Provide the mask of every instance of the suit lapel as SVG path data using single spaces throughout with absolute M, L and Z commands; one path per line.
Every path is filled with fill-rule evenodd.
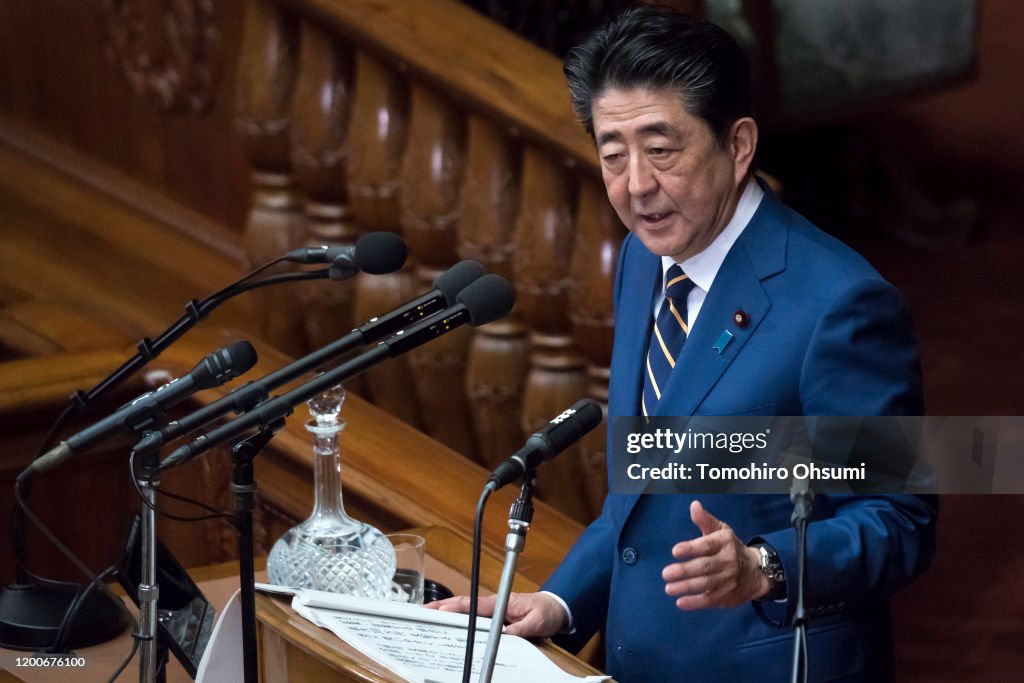
M 704 302 L 697 319 L 685 343 L 656 410 L 658 416 L 692 416 L 713 388 L 721 376 L 741 351 L 748 340 L 755 332 L 772 305 L 758 279 L 748 264 L 729 263 L 747 259 L 744 251 L 733 250 L 727 258 Z M 739 310 L 746 314 L 748 323 L 742 326 L 736 322 L 735 315 Z
M 728 253 L 709 291 L 695 323 L 685 343 L 656 410 L 658 416 L 690 416 L 696 413 L 722 375 L 755 333 L 771 306 L 771 302 L 762 285 L 763 280 L 784 270 L 788 231 L 788 219 L 782 206 L 766 187 L 764 199 L 748 225 Z M 736 321 L 736 314 L 742 312 L 746 318 L 745 325 Z

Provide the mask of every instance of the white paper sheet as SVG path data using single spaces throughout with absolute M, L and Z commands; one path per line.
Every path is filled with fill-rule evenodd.
M 258 589 L 293 595 L 292 609 L 319 626 L 326 628 L 407 680 L 416 683 L 460 683 L 464 658 L 467 615 L 426 609 L 420 606 L 304 590 L 297 591 L 259 584 Z M 505 634 L 501 639 L 491 683 L 595 683 L 606 680 L 607 676 L 578 677 L 564 672 L 533 645 L 524 639 Z M 474 650 L 474 673 L 478 675 L 486 646 L 491 620 L 480 618 L 478 622 Z
M 242 641 L 240 591 L 236 591 L 219 614 L 197 670 L 196 683 L 242 683 L 244 679 Z

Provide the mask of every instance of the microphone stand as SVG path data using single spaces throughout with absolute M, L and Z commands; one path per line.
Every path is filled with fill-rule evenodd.
M 158 662 L 158 605 L 159 589 L 156 578 L 156 527 L 155 506 L 156 490 L 160 483 L 159 452 L 155 450 L 148 450 L 141 453 L 140 466 L 141 474 L 139 483 L 143 496 L 141 508 L 140 538 L 141 542 L 141 570 L 138 588 L 138 598 L 140 613 L 139 625 L 140 655 L 140 682 L 145 683 L 155 683 L 157 674 Z
M 279 420 L 262 429 L 252 436 L 238 442 L 232 449 L 233 474 L 231 487 L 234 497 L 238 538 L 240 590 L 240 600 L 242 623 L 243 670 L 245 683 L 258 683 L 259 673 L 257 650 L 257 633 L 255 611 L 255 585 L 253 523 L 254 495 L 256 491 L 253 463 L 254 458 L 269 442 L 277 431 L 284 427 L 284 420 Z
M 791 517 L 791 522 L 795 532 L 797 556 L 797 572 L 796 601 L 793 618 L 794 640 L 791 683 L 806 682 L 808 675 L 808 658 L 806 632 L 808 622 L 804 604 L 805 589 L 807 584 L 807 533 L 813 506 L 813 494 L 804 481 L 802 486 L 794 481 L 791 496 L 794 507 Z
M 527 534 L 533 515 L 532 499 L 534 482 L 534 470 L 530 469 L 525 472 L 519 496 L 511 507 L 508 524 L 509 532 L 506 537 L 506 555 L 482 666 L 479 683 L 490 683 L 492 677 L 503 627 L 505 614 L 507 609 L 519 554 L 523 551 Z

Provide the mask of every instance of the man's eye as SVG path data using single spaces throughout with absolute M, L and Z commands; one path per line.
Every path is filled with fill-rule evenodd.
M 603 165 L 608 169 L 616 172 L 625 166 L 625 155 L 621 153 L 614 153 L 612 154 L 607 154 L 602 157 Z

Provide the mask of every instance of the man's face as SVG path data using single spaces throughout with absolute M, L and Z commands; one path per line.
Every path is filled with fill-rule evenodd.
M 678 263 L 704 250 L 732 218 L 749 162 L 736 143 L 736 124 L 722 147 L 717 145 L 709 124 L 685 110 L 679 93 L 672 89 L 631 89 L 608 89 L 593 101 L 592 110 L 595 135 L 608 197 L 622 222 L 656 255 L 673 257 Z

